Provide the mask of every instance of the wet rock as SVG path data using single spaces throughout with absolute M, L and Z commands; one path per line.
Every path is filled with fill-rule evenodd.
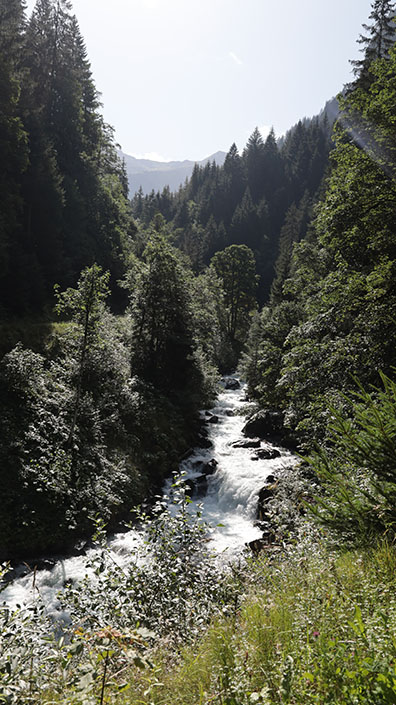
M 199 436 L 197 440 L 197 448 L 204 449 L 209 449 L 213 448 L 213 444 L 209 439 L 204 436 Z
M 253 555 L 258 555 L 264 548 L 266 544 L 262 538 L 258 538 L 260 539 L 255 539 L 251 541 L 246 544 L 245 545 L 252 551 Z
M 249 440 L 242 440 L 232 443 L 232 447 L 235 448 L 239 448 L 256 449 L 260 448 L 261 443 L 260 439 L 253 439 Z
M 256 456 L 252 457 L 252 459 L 256 459 L 257 460 L 261 459 L 270 460 L 275 459 L 281 456 L 281 454 L 279 450 L 270 446 L 267 446 L 263 448 L 259 448 L 257 451 Z
M 250 459 L 253 461 L 258 461 L 259 459 L 260 458 L 256 455 L 252 455 Z
M 224 413 L 225 413 L 225 415 L 229 417 L 233 417 L 235 414 L 233 410 L 231 409 L 226 409 Z
M 196 461 L 192 464 L 193 470 L 199 470 L 202 474 L 207 475 L 211 475 L 215 473 L 218 463 L 214 458 L 207 462 L 203 461 Z
M 219 421 L 219 417 L 217 415 L 213 415 L 208 418 L 208 423 L 215 424 L 217 424 Z
M 260 521 L 268 521 L 268 515 L 266 509 L 267 504 L 274 496 L 275 491 L 277 486 L 276 482 L 270 483 L 267 482 L 267 484 L 263 486 L 258 495 L 257 510 L 256 518 Z M 274 476 L 270 476 L 270 477 L 275 479 Z
M 203 474 L 208 475 L 212 475 L 216 471 L 218 464 L 218 463 L 215 459 L 211 459 L 209 462 L 204 464 L 202 468 L 202 470 Z
M 206 475 L 202 474 L 194 478 L 190 478 L 185 481 L 186 494 L 191 497 L 197 498 L 203 496 L 207 493 L 208 483 Z
M 246 545 L 252 552 L 254 556 L 258 556 L 263 550 L 272 550 L 272 542 L 274 538 L 272 534 L 269 541 L 266 537 L 259 538 L 249 542 Z
M 241 386 L 239 381 L 237 379 L 233 378 L 226 378 L 224 381 L 224 385 L 226 390 L 235 390 L 240 389 Z
M 192 496 L 194 489 L 194 483 L 192 479 L 185 479 L 184 482 L 184 486 L 185 494 L 190 497 Z
M 258 496 L 258 500 L 259 504 L 261 504 L 265 503 L 271 499 L 273 499 L 272 498 L 274 494 L 274 485 L 265 485 L 260 491 Z
M 262 537 L 251 541 L 245 545 L 252 551 L 253 555 L 258 555 L 261 551 L 266 550 L 272 550 L 276 538 L 275 534 L 270 527 L 263 531 Z
M 246 437 L 254 437 L 265 438 L 272 435 L 279 435 L 283 429 L 283 414 L 279 412 L 267 410 L 261 410 L 252 416 L 245 425 L 242 431 Z

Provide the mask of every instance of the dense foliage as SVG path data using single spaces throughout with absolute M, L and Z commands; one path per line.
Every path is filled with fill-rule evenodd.
M 331 122 L 337 109 L 335 102 L 330 102 L 319 118 L 301 121 L 278 142 L 272 129 L 265 141 L 256 127 L 241 156 L 235 144 L 231 146 L 223 166 L 219 167 L 213 162 L 203 166 L 196 165 L 190 180 L 174 195 L 167 189 L 144 196 L 140 190 L 132 200 L 133 211 L 137 220 L 147 224 L 160 212 L 168 222 L 173 223 L 175 244 L 190 257 L 194 271 L 200 271 L 208 264 L 215 253 L 231 245 L 245 245 L 254 252 L 257 272 L 260 276 L 258 294 L 261 303 L 267 298 L 274 275 L 274 268 L 279 252 L 279 243 L 282 226 L 288 224 L 294 212 L 300 213 L 300 233 L 294 232 L 293 241 L 302 237 L 306 233 L 308 207 L 315 201 L 327 166 L 330 147 Z
M 289 232 L 283 231 L 290 258 L 285 255 L 279 279 L 274 283 L 270 306 L 264 309 L 251 331 L 246 366 L 251 392 L 263 404 L 276 405 L 285 412 L 286 423 L 301 434 L 309 447 L 313 440 L 326 438 L 331 405 L 350 412 L 350 404 L 341 395 L 355 386 L 352 376 L 358 377 L 364 385 L 379 383 L 378 371 L 391 375 L 396 362 L 395 351 L 395 273 L 396 261 L 395 238 L 394 122 L 396 54 L 394 46 L 387 54 L 378 53 L 368 71 L 366 63 L 340 103 L 343 109 L 334 134 L 335 148 L 331 156 L 332 170 L 321 202 L 315 209 L 315 217 L 306 237 L 291 250 Z M 290 226 L 292 232 L 299 232 L 298 220 L 295 215 Z M 370 37 L 383 30 L 374 24 Z
M 84 44 L 69 0 L 38 0 L 30 19 L 26 21 L 23 0 L 0 0 L 0 80 L 1 86 L 0 157 L 2 165 L 0 216 L 0 292 L 2 317 L 41 311 L 52 299 L 53 284 L 58 283 L 63 287 L 74 284 L 81 269 L 95 261 L 111 272 L 113 291 L 117 301 L 116 280 L 122 275 L 126 255 L 130 251 L 135 227 L 132 220 L 125 173 L 116 151 L 111 128 L 103 122 L 98 93 L 93 82 Z
M 214 397 L 217 366 L 229 367 L 235 359 L 227 329 L 227 312 L 222 284 L 214 270 L 195 277 L 187 262 L 173 246 L 173 232 L 159 216 L 153 226 L 138 230 L 132 218 L 123 163 L 119 161 L 110 126 L 104 124 L 83 41 L 69 0 L 38 0 L 29 20 L 25 17 L 23 0 L 0 0 L 0 80 L 1 84 L 0 153 L 2 164 L 0 214 L 0 314 L 2 319 L 0 353 L 0 481 L 2 497 L 0 555 L 13 557 L 64 549 L 79 537 L 90 535 L 97 512 L 111 524 L 161 484 L 164 476 L 177 466 L 179 457 L 193 444 L 198 430 L 198 411 Z M 54 307 L 62 322 L 55 322 Z
M 142 261 L 134 260 L 123 285 L 130 288 L 131 304 L 128 314 L 116 318 L 106 307 L 108 276 L 96 264 L 84 270 L 75 289 L 57 290 L 57 313 L 69 316 L 67 322 L 53 326 L 53 333 L 42 352 L 35 352 L 19 344 L 3 357 L 0 366 L 1 483 L 3 502 L 1 516 L 1 551 L 3 555 L 27 554 L 41 550 L 59 549 L 91 530 L 96 512 L 107 520 L 121 516 L 135 503 L 142 500 L 178 464 L 178 460 L 193 443 L 198 430 L 198 410 L 210 403 L 215 391 L 215 367 L 226 348 L 225 312 L 222 290 L 214 273 L 188 287 L 194 276 L 162 234 L 155 232 L 150 235 Z M 208 305 L 203 310 L 192 297 L 198 286 Z M 211 328 L 210 338 L 204 333 Z

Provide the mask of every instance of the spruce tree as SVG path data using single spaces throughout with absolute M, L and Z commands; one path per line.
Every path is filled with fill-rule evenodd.
M 248 183 L 251 195 L 254 202 L 257 203 L 260 199 L 263 193 L 263 184 L 262 182 L 264 166 L 264 143 L 261 135 L 257 127 L 256 127 L 249 139 L 243 154 L 243 159 L 246 170 Z
M 362 24 L 366 34 L 359 34 L 358 43 L 362 45 L 363 58 L 351 61 L 353 67 L 353 71 L 357 79 L 355 84 L 353 83 L 349 86 L 349 90 L 358 84 L 367 86 L 370 82 L 370 65 L 375 60 L 386 56 L 389 50 L 395 42 L 395 35 L 396 29 L 394 21 L 395 17 L 395 2 L 388 0 L 374 0 L 372 3 L 372 9 L 368 19 L 373 21 L 369 24 Z
M 12 265 L 15 259 L 23 259 L 24 254 L 21 245 L 21 225 L 23 209 L 23 203 L 21 195 L 21 179 L 28 162 L 27 135 L 20 117 L 19 100 L 21 77 L 20 69 L 25 21 L 24 14 L 24 3 L 20 0 L 0 0 L 0 166 L 0 300 L 7 311 L 15 305 L 14 293 L 15 271 Z M 24 295 L 20 290 L 21 299 Z

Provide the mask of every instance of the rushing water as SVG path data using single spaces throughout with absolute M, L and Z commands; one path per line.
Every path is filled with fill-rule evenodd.
M 278 448 L 281 457 L 271 460 L 251 460 L 255 453 L 252 449 L 231 447 L 233 443 L 243 438 L 242 431 L 245 421 L 243 410 L 246 406 L 243 388 L 235 390 L 224 390 L 219 394 L 215 408 L 210 413 L 218 417 L 218 423 L 208 423 L 209 439 L 214 446 L 208 450 L 198 449 L 186 460 L 182 462 L 180 468 L 192 483 L 202 475 L 202 465 L 213 459 L 217 461 L 216 471 L 207 477 L 207 491 L 204 497 L 195 497 L 193 492 L 191 506 L 194 510 L 200 502 L 203 518 L 212 526 L 211 537 L 213 547 L 216 552 L 229 556 L 239 552 L 246 543 L 260 537 L 262 532 L 253 524 L 256 515 L 258 494 L 269 475 L 294 462 L 293 456 L 286 449 Z M 87 573 L 86 563 L 96 549 L 90 549 L 85 556 L 70 557 L 59 561 L 51 569 L 38 571 L 36 575 L 29 574 L 13 581 L 1 594 L 1 599 L 12 607 L 30 602 L 33 594 L 38 590 L 49 612 L 57 610 L 57 594 L 66 581 L 82 579 Z M 122 567 L 132 560 L 141 539 L 137 529 L 114 535 L 108 543 L 115 561 Z M 169 489 L 169 483 L 164 488 L 166 493 Z

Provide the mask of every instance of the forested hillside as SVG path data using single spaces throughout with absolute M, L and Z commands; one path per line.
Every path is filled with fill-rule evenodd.
M 45 305 L 52 302 L 53 284 L 58 283 L 63 287 L 75 283 L 82 268 L 95 262 L 110 271 L 114 294 L 117 280 L 122 275 L 126 256 L 130 250 L 134 227 L 127 198 L 128 190 L 125 172 L 116 152 L 110 127 L 104 123 L 100 110 L 100 100 L 92 78 L 83 40 L 68 0 L 38 2 L 29 21 L 25 18 L 22 0 L 1 3 L 0 41 L 1 61 L 1 124 L 2 202 L 0 233 L 0 289 L 2 316 L 41 311 Z
M 215 369 L 233 358 L 227 329 L 223 287 L 214 269 L 195 278 L 185 258 L 175 249 L 161 219 L 139 230 L 133 221 L 124 167 L 117 156 L 111 128 L 104 123 L 84 44 L 69 0 L 39 0 L 27 21 L 22 0 L 0 0 L 1 133 L 0 292 L 1 333 L 0 348 L 0 482 L 2 501 L 0 520 L 0 556 L 5 557 L 58 550 L 91 533 L 96 513 L 111 523 L 160 486 L 164 476 L 177 467 L 180 456 L 198 439 L 198 411 L 214 396 Z
M 265 141 L 256 127 L 241 155 L 233 143 L 222 167 L 210 162 L 204 166 L 195 165 L 191 179 L 174 195 L 166 188 L 162 191 L 144 196 L 141 192 L 136 193 L 132 201 L 134 217 L 144 223 L 149 223 L 158 211 L 174 228 L 174 244 L 189 256 L 195 272 L 208 265 L 215 252 L 233 244 L 243 244 L 253 250 L 259 277 L 259 300 L 262 304 L 267 298 L 274 276 L 274 268 L 279 252 L 280 237 L 288 238 L 293 227 L 293 238 L 296 242 L 305 235 L 313 204 L 317 198 L 328 163 L 333 117 L 337 110 L 336 101 L 332 101 L 318 118 L 302 120 L 278 142 L 272 129 Z
M 355 62 L 355 79 L 340 98 L 341 114 L 333 134 L 334 149 L 331 154 L 331 172 L 306 236 L 291 248 L 287 227 L 282 232 L 280 257 L 269 303 L 256 318 L 251 330 L 246 366 L 251 393 L 264 405 L 274 406 L 284 411 L 286 424 L 296 431 L 310 447 L 313 440 L 326 438 L 333 407 L 350 410 L 343 394 L 356 387 L 356 378 L 365 386 L 381 383 L 378 373 L 392 374 L 395 364 L 395 214 L 394 207 L 395 191 L 394 174 L 395 146 L 393 130 L 395 97 L 394 82 L 396 64 L 390 3 L 374 3 L 371 20 L 361 40 L 364 49 L 362 61 Z
M 303 119 L 278 140 L 272 130 L 264 141 L 256 128 L 241 155 L 233 143 L 223 165 L 198 165 L 178 192 L 137 193 L 130 203 L 125 169 L 117 156 L 112 130 L 104 121 L 83 40 L 69 0 L 38 0 L 29 20 L 22 0 L 0 1 L 0 561 L 34 560 L 32 572 L 21 579 L 31 602 L 0 604 L 0 701 L 12 705 L 24 703 L 159 705 L 394 705 L 396 701 L 396 155 L 396 85 L 395 2 L 374 0 L 360 39 L 361 59 L 352 62 L 355 77 L 317 118 Z M 81 582 L 68 578 L 63 559 L 39 582 L 36 556 L 68 552 L 92 536 Z M 234 524 L 215 523 L 231 495 L 235 503 L 224 513 L 241 526 L 243 546 L 225 569 L 227 545 L 214 555 L 213 534 L 222 527 L 224 542 L 232 542 Z M 133 509 L 132 542 L 124 542 L 116 554 L 107 536 Z M 55 605 L 46 603 L 45 580 L 61 585 Z M 0 564 L 0 594 L 11 577 L 9 564 Z M 191 464 L 192 476 L 176 474 L 182 459 Z M 219 377 L 236 369 L 219 396 Z M 208 503 L 211 526 L 205 525 L 201 500 Z M 169 492 L 156 497 L 167 477 Z M 247 379 L 246 399 L 237 376 Z

